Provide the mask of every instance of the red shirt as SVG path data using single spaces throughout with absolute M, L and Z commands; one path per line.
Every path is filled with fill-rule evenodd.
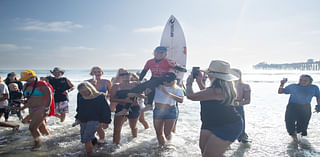
M 152 77 L 160 77 L 164 76 L 167 72 L 170 72 L 170 69 L 175 67 L 171 65 L 170 66 L 168 59 L 163 59 L 159 62 L 155 62 L 155 61 L 154 57 L 153 59 L 148 60 L 145 66 L 144 65 L 144 70 L 148 70 L 147 71 L 150 69 L 152 73 Z

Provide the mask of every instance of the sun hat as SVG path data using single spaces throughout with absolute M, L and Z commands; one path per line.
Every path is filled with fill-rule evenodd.
M 231 68 L 230 71 L 231 74 L 239 78 L 239 80 L 242 74 L 240 70 L 235 68 Z
M 163 46 L 159 46 L 155 48 L 154 52 L 167 52 L 167 48 Z
M 7 77 L 16 76 L 17 76 L 17 73 L 15 72 L 11 72 L 7 74 Z
M 32 77 L 35 77 L 36 75 L 36 73 L 32 70 L 25 70 L 27 71 L 23 71 L 20 73 L 21 79 L 20 77 L 19 81 L 25 81 Z
M 230 73 L 230 64 L 224 61 L 218 60 L 212 60 L 208 69 L 203 71 L 202 69 L 202 71 L 206 73 L 209 77 L 211 76 L 222 80 L 229 81 L 238 80 L 239 78 L 235 76 Z
M 169 72 L 165 74 L 164 77 L 165 81 L 170 82 L 174 80 L 176 80 L 176 77 L 175 73 L 171 72 Z
M 61 72 L 63 75 L 65 71 L 62 69 L 58 67 L 56 67 L 52 70 L 49 71 L 52 73 L 57 72 Z

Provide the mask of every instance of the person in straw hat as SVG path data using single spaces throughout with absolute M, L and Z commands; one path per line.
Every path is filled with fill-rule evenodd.
M 187 79 L 186 88 L 186 92 L 187 98 L 193 101 L 200 101 L 201 107 L 201 119 L 202 123 L 200 135 L 199 145 L 201 150 L 202 156 L 207 157 L 211 157 L 222 156 L 230 144 L 238 138 L 242 130 L 243 126 L 243 121 L 241 117 L 235 109 L 233 105 L 233 102 L 236 97 L 236 91 L 233 85 L 232 81 L 239 79 L 230 73 L 230 64 L 224 61 L 217 60 L 213 60 L 207 70 L 203 71 L 208 77 L 210 79 L 211 83 L 210 87 L 206 87 L 202 80 L 204 76 L 200 71 L 196 77 L 196 81 L 200 89 L 198 92 L 194 92 L 192 88 L 192 84 L 195 79 L 191 73 Z
M 59 118 L 61 122 L 64 122 L 66 115 L 69 111 L 69 102 L 68 93 L 72 91 L 74 88 L 74 86 L 68 78 L 64 77 L 63 76 L 65 71 L 58 67 L 56 67 L 52 70 L 50 70 L 54 77 L 50 76 L 48 76 L 40 79 L 43 79 L 51 84 L 54 90 L 55 111 L 55 116 Z

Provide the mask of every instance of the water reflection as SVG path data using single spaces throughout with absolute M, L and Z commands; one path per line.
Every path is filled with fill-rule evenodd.
M 250 143 L 240 143 L 236 151 L 234 151 L 234 153 L 230 156 L 233 157 L 243 157 L 246 152 L 248 152 L 251 146 Z
M 303 138 L 299 138 L 299 140 L 298 142 L 292 141 L 288 144 L 287 148 L 287 152 L 290 157 L 312 157 L 316 156 L 318 157 L 320 156 L 320 152 L 317 151 L 308 140 L 308 139 Z

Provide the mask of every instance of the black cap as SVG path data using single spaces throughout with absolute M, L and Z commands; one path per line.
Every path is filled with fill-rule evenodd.
M 165 81 L 170 82 L 176 79 L 176 77 L 175 73 L 171 72 L 169 72 L 164 75 Z

